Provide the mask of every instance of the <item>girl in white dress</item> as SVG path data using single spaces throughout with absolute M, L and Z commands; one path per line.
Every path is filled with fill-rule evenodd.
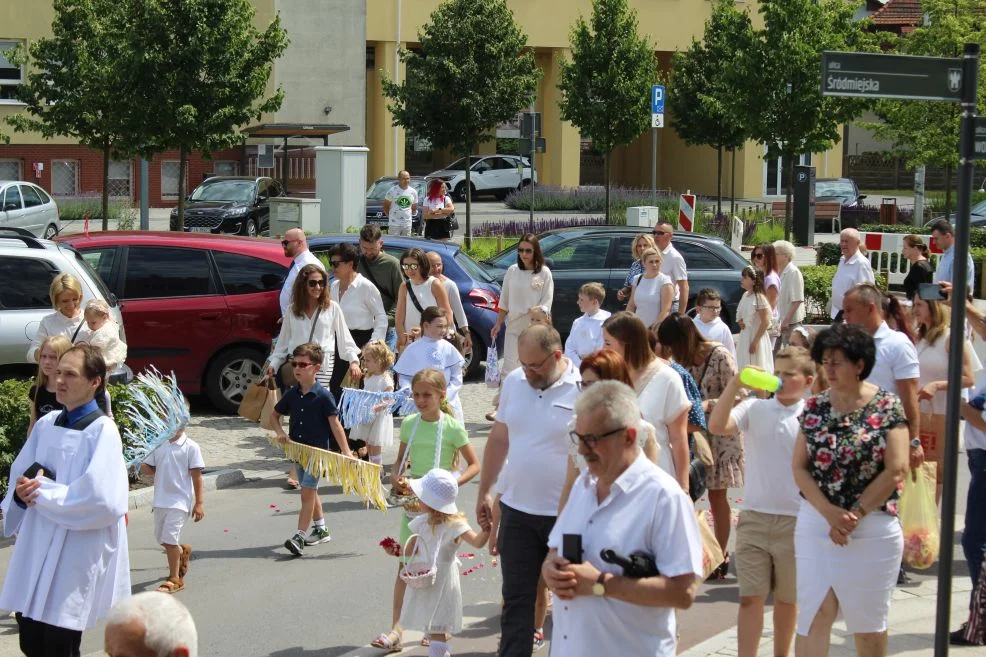
M 369 462 L 382 465 L 382 449 L 391 446 L 393 442 L 393 420 L 392 405 L 384 401 L 374 407 L 375 415 L 371 423 L 358 425 L 352 429 L 351 438 L 355 440 L 364 440 L 367 445 Z M 393 377 L 389 371 L 394 363 L 394 357 L 384 341 L 379 340 L 368 343 L 361 351 L 366 369 L 363 389 L 372 392 L 391 392 L 395 389 Z
M 636 314 L 649 327 L 659 324 L 669 314 L 674 297 L 674 285 L 668 276 L 660 272 L 663 256 L 658 248 L 648 248 L 643 253 L 641 258 L 644 268 L 644 273 L 636 277 L 632 283 L 632 289 L 627 308 L 628 311 Z
M 447 471 L 435 468 L 419 479 L 411 479 L 410 486 L 420 501 L 422 514 L 411 520 L 409 525 L 412 535 L 407 546 L 384 548 L 393 556 L 407 555 L 407 568 L 413 576 L 417 569 L 435 568 L 436 574 L 433 583 L 421 588 L 407 587 L 399 623 L 406 629 L 422 631 L 430 638 L 428 657 L 449 657 L 448 638 L 462 631 L 462 601 L 459 570 L 460 563 L 455 555 L 460 543 L 464 542 L 478 549 L 485 546 L 489 537 L 489 526 L 478 532 L 472 529 L 463 514 L 459 512 L 455 503 L 459 488 L 455 477 Z
M 448 323 L 440 310 L 435 305 L 424 309 L 420 324 L 421 337 L 409 345 L 401 354 L 394 367 L 394 371 L 398 376 L 398 389 L 410 388 L 413 376 L 423 369 L 433 368 L 443 372 L 447 385 L 447 399 L 453 415 L 464 427 L 464 417 L 458 393 L 463 384 L 462 366 L 465 359 L 453 345 L 443 338 L 448 329 Z
M 772 310 L 764 289 L 764 273 L 749 266 L 742 271 L 741 284 L 746 292 L 739 302 L 737 310 L 737 322 L 741 328 L 736 347 L 737 370 L 752 365 L 773 373 L 774 366 L 770 339 L 768 334 Z

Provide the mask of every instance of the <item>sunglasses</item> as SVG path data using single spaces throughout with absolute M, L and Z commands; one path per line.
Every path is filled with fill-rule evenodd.
M 581 435 L 574 431 L 569 432 L 569 436 L 573 444 L 577 446 L 580 442 L 585 444 L 588 448 L 592 449 L 598 442 L 606 438 L 617 434 L 625 430 L 627 427 L 621 427 L 599 435 L 593 434 Z
M 345 261 L 341 260 L 331 260 L 330 264 L 333 269 L 338 267 Z
M 290 243 L 301 241 L 296 239 L 294 240 L 282 240 L 281 243 L 282 247 L 287 247 Z
M 518 253 L 525 254 L 531 254 L 534 252 L 533 248 L 518 248 Z
M 306 362 L 292 361 L 292 368 L 302 369 L 306 369 L 315 364 L 310 362 Z
M 666 232 L 662 231 L 656 231 L 656 230 L 651 233 L 655 236 L 663 236 L 667 234 Z
M 403 270 L 417 270 L 420 266 L 416 263 L 405 263 L 401 265 L 401 266 Z
M 764 255 L 763 253 L 754 253 L 752 257 L 754 258 L 752 259 L 762 259 Z
M 308 287 L 311 288 L 321 287 L 322 288 L 326 287 L 326 282 L 321 279 L 315 280 L 317 279 L 308 279 L 307 282 Z

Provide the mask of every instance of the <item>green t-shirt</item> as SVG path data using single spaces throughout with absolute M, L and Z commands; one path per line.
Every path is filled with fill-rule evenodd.
M 400 442 L 406 444 L 410 438 L 415 423 L 419 422 L 411 447 L 409 473 L 412 478 L 423 477 L 434 465 L 436 440 L 438 423 L 419 420 L 419 414 L 413 414 L 403 419 L 400 430 Z M 439 468 L 451 470 L 455 451 L 469 443 L 468 434 L 462 425 L 451 416 L 445 415 L 442 428 L 442 444 Z

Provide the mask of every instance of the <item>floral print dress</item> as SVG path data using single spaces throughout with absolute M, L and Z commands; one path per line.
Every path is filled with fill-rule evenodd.
M 720 436 L 707 434 L 714 461 L 712 468 L 708 472 L 707 486 L 709 490 L 719 490 L 744 486 L 744 464 L 745 460 L 742 436 Z M 703 400 L 717 400 L 723 392 L 737 372 L 736 365 L 729 351 L 722 344 L 715 343 L 705 362 L 687 368 L 698 384 Z

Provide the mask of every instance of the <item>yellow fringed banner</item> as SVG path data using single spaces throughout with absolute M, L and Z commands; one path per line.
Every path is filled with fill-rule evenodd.
M 382 466 L 299 443 L 289 440 L 283 444 L 278 442 L 275 435 L 268 434 L 268 440 L 275 447 L 283 448 L 286 458 L 302 465 L 306 471 L 314 476 L 327 479 L 334 484 L 341 485 L 345 494 L 357 494 L 369 507 L 370 503 L 383 511 L 387 510 L 386 495 L 380 479 Z

